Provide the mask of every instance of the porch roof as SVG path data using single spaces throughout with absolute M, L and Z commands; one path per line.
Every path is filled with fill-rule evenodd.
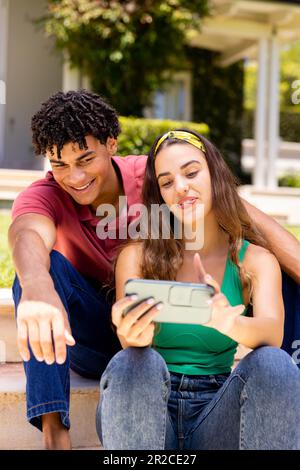
M 211 0 L 212 7 L 210 16 L 203 20 L 203 25 L 200 31 L 194 31 L 190 32 L 188 37 L 190 45 L 220 52 L 221 54 L 218 60 L 220 66 L 227 66 L 245 57 L 256 57 L 257 53 L 259 40 L 263 38 L 269 38 L 275 35 L 281 44 L 286 44 L 291 43 L 300 38 L 300 4 L 295 2 L 287 1 L 283 2 L 273 1 L 241 0 Z
M 211 0 L 212 9 L 209 17 L 205 18 L 200 31 L 191 31 L 188 36 L 189 44 L 193 46 L 220 52 L 216 60 L 220 66 L 226 67 L 243 58 L 257 58 L 258 62 L 256 106 L 255 113 L 255 153 L 256 157 L 253 182 L 256 187 L 268 188 L 272 189 L 277 186 L 276 169 L 276 161 L 278 156 L 279 138 L 279 122 L 280 114 L 279 105 L 280 57 L 280 48 L 285 44 L 290 44 L 300 39 L 300 3 L 288 1 L 226 0 Z

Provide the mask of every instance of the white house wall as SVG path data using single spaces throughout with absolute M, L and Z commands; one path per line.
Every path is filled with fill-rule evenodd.
M 7 61 L 7 50 L 8 16 L 8 0 L 0 0 L 0 167 L 2 162 L 4 158 L 4 136 L 5 130 L 6 90 L 6 83 Z
M 7 89 L 5 113 L 5 121 L 4 160 L 0 162 L 0 168 L 39 169 L 43 168 L 43 160 L 33 156 L 30 126 L 31 118 L 42 102 L 55 92 L 62 88 L 62 61 L 60 57 L 52 52 L 52 42 L 44 36 L 43 31 L 37 30 L 32 20 L 44 14 L 46 1 L 42 0 L 8 0 L 9 5 L 8 14 L 8 34 L 6 80 Z

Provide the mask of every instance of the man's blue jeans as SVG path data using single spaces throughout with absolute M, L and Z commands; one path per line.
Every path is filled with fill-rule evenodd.
M 300 355 L 299 351 L 300 347 L 300 285 L 284 272 L 282 272 L 282 289 L 285 311 L 284 340 L 281 348 L 294 357 L 298 364 L 299 369 L 300 367 Z
M 100 381 L 100 401 L 97 411 L 97 429 L 100 440 L 106 450 L 140 450 L 184 449 L 195 450 L 218 449 L 300 449 L 300 371 L 287 353 L 279 348 L 269 347 L 262 347 L 253 351 L 242 360 L 230 375 L 188 376 L 170 373 L 163 358 L 152 348 L 128 348 L 119 352 L 110 362 Z
M 62 423 L 68 428 L 70 427 L 69 412 L 70 379 L 69 374 L 70 368 L 82 376 L 99 380 L 110 359 L 122 348 L 113 330 L 111 323 L 111 303 L 106 292 L 101 287 L 97 288 L 82 276 L 78 272 L 66 258 L 56 251 L 52 251 L 50 255 L 51 263 L 50 274 L 54 282 L 55 288 L 68 314 L 72 333 L 76 342 L 76 346 L 68 347 L 67 359 L 65 363 L 61 365 L 56 364 L 48 365 L 44 362 L 37 361 L 31 351 L 31 359 L 27 362 L 23 362 L 27 379 L 26 391 L 27 403 L 27 417 L 30 422 L 41 430 L 42 426 L 41 415 L 53 412 L 60 412 Z M 13 286 L 13 295 L 16 311 L 21 297 L 21 288 L 17 277 Z

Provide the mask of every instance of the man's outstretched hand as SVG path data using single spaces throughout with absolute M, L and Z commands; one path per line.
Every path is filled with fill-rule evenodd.
M 67 354 L 67 346 L 73 346 L 75 341 L 71 333 L 68 316 L 58 295 L 54 289 L 50 290 L 38 288 L 31 288 L 30 291 L 23 290 L 17 313 L 18 345 L 21 357 L 25 361 L 29 361 L 30 357 L 30 353 L 29 344 L 35 357 L 39 361 L 45 361 L 49 366 L 55 362 L 62 364 L 65 362 Z

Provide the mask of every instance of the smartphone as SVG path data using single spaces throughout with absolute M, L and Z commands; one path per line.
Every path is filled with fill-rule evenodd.
M 135 294 L 139 297 L 136 302 L 130 310 L 147 298 L 153 297 L 157 303 L 162 301 L 164 305 L 154 320 L 155 322 L 164 323 L 198 324 L 200 325 L 208 323 L 211 318 L 211 306 L 206 303 L 215 293 L 213 286 L 205 284 L 187 283 L 183 282 L 141 279 L 130 279 L 124 284 L 125 295 L 131 295 Z

